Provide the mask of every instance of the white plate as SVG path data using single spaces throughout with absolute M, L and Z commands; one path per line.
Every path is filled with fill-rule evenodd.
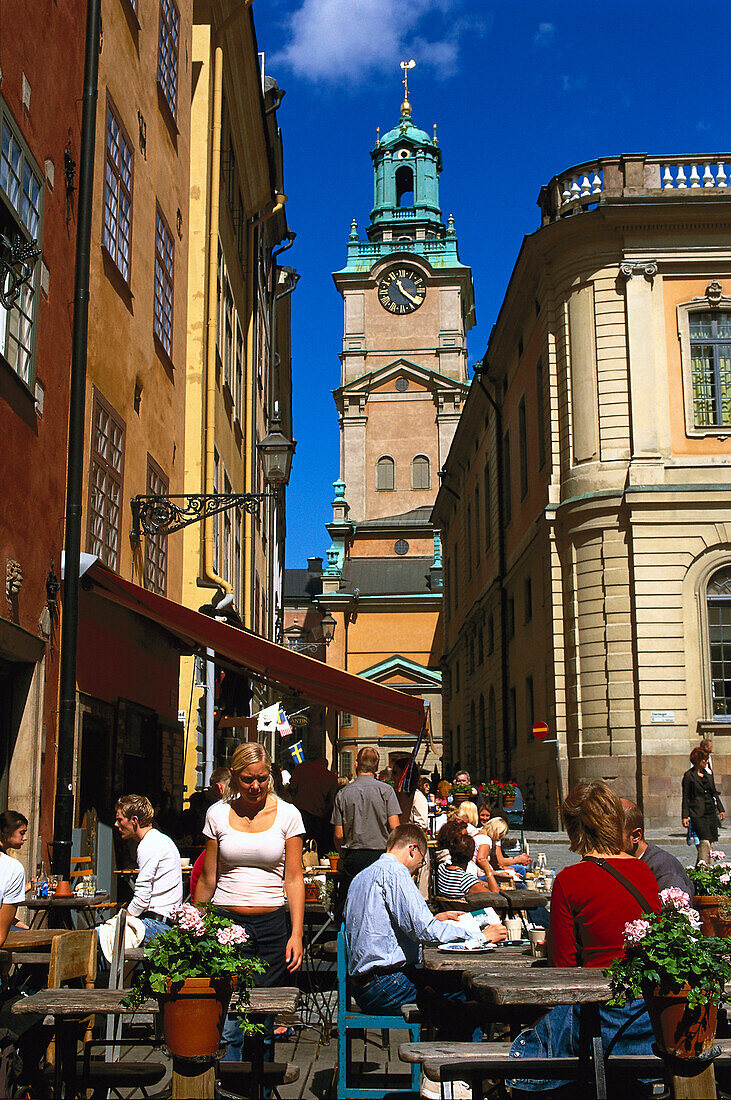
M 491 951 L 495 949 L 495 944 L 486 942 L 484 946 L 480 945 L 476 947 L 469 947 L 462 943 L 444 943 L 438 945 L 438 950 L 443 952 L 454 953 L 479 954 Z

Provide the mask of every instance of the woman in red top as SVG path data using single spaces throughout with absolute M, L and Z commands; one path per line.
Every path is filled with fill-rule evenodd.
M 624 953 L 623 927 L 649 911 L 660 912 L 657 881 L 647 864 L 623 852 L 624 812 L 620 798 L 602 781 L 576 785 L 561 807 L 562 820 L 569 837 L 571 851 L 581 854 L 582 861 L 559 872 L 552 891 L 549 936 L 549 957 L 555 967 L 605 968 Z M 511 1049 L 512 1056 L 527 1058 L 574 1056 L 578 1054 L 579 1016 L 578 1006 L 558 1006 L 515 1040 Z M 601 1027 L 605 1048 L 621 1028 L 625 1027 L 612 1052 L 619 1054 L 650 1054 L 653 1038 L 651 1025 L 641 1000 L 620 1008 L 601 1008 Z M 512 1082 L 515 1092 L 553 1090 L 569 1082 L 521 1080 Z

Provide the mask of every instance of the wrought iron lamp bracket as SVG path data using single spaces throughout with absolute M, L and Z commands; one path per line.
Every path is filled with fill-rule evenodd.
M 250 514 L 258 515 L 261 500 L 275 497 L 273 493 L 266 492 L 258 494 L 246 493 L 189 494 L 169 495 L 139 494 L 131 499 L 132 525 L 130 536 L 133 545 L 139 545 L 142 531 L 147 535 L 174 533 L 189 525 L 233 508 L 240 507 Z
M 43 252 L 34 239 L 26 240 L 18 234 L 13 240 L 0 232 L 0 302 L 7 311 L 12 308 L 20 295 L 23 285 L 29 282 L 32 277 L 36 260 Z

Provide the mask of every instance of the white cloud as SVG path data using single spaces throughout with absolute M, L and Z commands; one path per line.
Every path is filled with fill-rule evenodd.
M 285 21 L 286 43 L 268 62 L 269 68 L 285 67 L 304 79 L 331 81 L 346 79 L 352 84 L 377 72 L 397 73 L 400 59 L 414 57 L 418 64 L 431 67 L 448 76 L 457 66 L 460 30 L 453 17 L 448 22 L 444 21 L 462 0 L 410 0 L 409 5 L 400 5 L 390 0 L 301 0 L 300 7 Z M 418 33 L 426 29 L 444 31 L 429 41 Z
M 536 45 L 543 46 L 547 46 L 553 41 L 555 34 L 555 25 L 549 22 L 541 22 L 534 36 L 533 40 Z

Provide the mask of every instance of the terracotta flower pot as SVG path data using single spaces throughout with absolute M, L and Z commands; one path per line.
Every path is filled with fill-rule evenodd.
M 502 804 L 504 809 L 510 809 L 514 807 L 516 800 L 516 794 L 503 796 Z
M 715 936 L 726 938 L 731 938 L 731 898 L 724 896 L 694 896 L 693 904 L 700 914 L 703 934 L 708 937 Z
M 677 992 L 666 991 L 660 987 L 643 987 L 643 993 L 657 1043 L 660 1048 L 678 1058 L 696 1058 L 711 1049 L 715 1041 L 718 1009 L 717 1005 L 709 1003 L 690 1010 L 686 1002 L 690 987 L 686 984 Z
M 54 892 L 54 897 L 72 897 L 71 883 L 67 880 L 61 880 L 57 885 Z
M 168 982 L 168 992 L 158 996 L 166 1045 L 173 1055 L 183 1058 L 214 1057 L 220 1044 L 222 1030 L 228 1006 L 235 984 L 235 978 L 226 976 L 219 978 L 197 977 L 185 979 L 181 985 Z
M 452 796 L 454 806 L 459 806 L 463 802 L 471 800 L 471 794 L 467 793 L 454 793 Z
M 336 871 L 338 870 L 339 862 L 339 856 L 328 856 L 331 870 Z

